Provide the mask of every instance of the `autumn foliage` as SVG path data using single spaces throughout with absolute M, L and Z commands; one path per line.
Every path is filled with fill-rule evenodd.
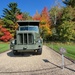
M 17 14 L 16 16 L 17 20 L 22 20 L 23 18 L 23 14 Z
M 0 28 L 0 40 L 4 41 L 5 42 L 9 41 L 12 37 L 12 36 L 9 31 L 5 28 L 4 29 L 1 25 Z
M 35 14 L 32 18 L 34 19 L 32 20 L 40 20 L 41 18 L 41 16 L 38 12 L 37 10 Z
M 50 28 L 51 26 L 51 22 L 49 14 L 47 8 L 45 7 L 42 11 L 41 18 L 40 23 L 41 21 L 40 26 L 40 27 L 44 26 L 42 27 L 46 26 L 47 29 L 47 27 Z
M 0 40 L 5 41 L 9 41 L 12 37 L 13 36 L 14 36 L 15 33 L 18 28 L 18 26 L 17 21 L 20 20 L 40 20 L 40 26 L 39 24 L 40 29 L 40 33 L 42 38 L 44 39 L 42 40 L 48 41 L 48 39 L 51 40 L 55 40 L 62 41 L 63 38 L 63 41 L 71 41 L 69 40 L 75 41 L 75 2 L 74 2 L 75 0 L 63 0 L 66 5 L 66 7 L 62 7 L 61 8 L 60 3 L 58 3 L 50 9 L 48 11 L 47 7 L 44 7 L 44 8 L 40 14 L 39 14 L 37 10 L 34 16 L 30 16 L 29 13 L 25 12 L 21 12 L 21 10 L 17 7 L 17 3 L 9 3 L 8 8 L 5 8 L 3 11 L 3 18 L 0 19 Z M 12 36 L 10 35 L 12 34 Z
M 33 20 L 40 20 L 40 31 L 41 35 L 45 41 L 49 35 L 50 37 L 52 33 L 51 30 L 51 21 L 47 7 L 43 7 L 45 8 L 43 9 L 41 14 L 40 15 L 37 11 L 36 13 L 33 17 Z

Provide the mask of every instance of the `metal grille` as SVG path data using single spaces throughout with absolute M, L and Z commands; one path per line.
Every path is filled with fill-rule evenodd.
M 23 41 L 24 39 L 24 44 L 27 44 L 27 34 L 24 34 Z
M 21 33 L 20 35 L 19 33 L 18 39 L 19 37 L 18 41 L 20 42 L 17 43 L 22 44 L 33 44 L 34 42 L 34 38 L 33 34 L 29 33 L 28 34 L 26 33 Z
M 18 44 L 23 44 L 23 34 L 18 34 L 18 40 L 17 38 Z
M 34 42 L 33 40 L 34 38 L 32 34 L 28 34 L 28 41 L 29 39 L 28 43 L 31 44 L 35 43 Z

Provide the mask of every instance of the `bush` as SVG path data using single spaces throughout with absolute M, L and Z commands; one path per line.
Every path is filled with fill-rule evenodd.
M 0 27 L 0 40 L 5 42 L 9 41 L 12 37 L 12 36 L 9 31 L 5 28 L 4 29 L 1 25 Z

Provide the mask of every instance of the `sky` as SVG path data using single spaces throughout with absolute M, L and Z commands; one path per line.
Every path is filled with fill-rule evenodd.
M 36 12 L 37 10 L 40 14 L 44 7 L 47 7 L 48 9 L 48 10 L 53 6 L 56 4 L 55 0 L 1 0 L 0 5 L 0 18 L 2 14 L 3 16 L 3 10 L 4 8 L 8 8 L 8 6 L 7 5 L 12 2 L 16 2 L 18 4 L 18 8 L 21 9 L 22 12 L 28 12 L 32 17 Z M 63 5 L 62 0 L 56 0 L 62 5 L 60 6 L 64 6 L 64 3 Z

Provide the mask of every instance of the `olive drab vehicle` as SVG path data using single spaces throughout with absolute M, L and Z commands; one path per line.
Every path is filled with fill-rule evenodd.
M 39 21 L 33 21 L 27 20 L 25 21 L 17 21 L 17 22 L 19 26 L 18 30 L 16 30 L 15 38 L 12 40 L 11 40 L 10 44 L 10 48 L 13 52 L 14 55 L 17 55 L 18 53 L 29 52 L 33 52 L 35 54 L 41 55 L 42 53 L 42 49 L 43 41 L 41 37 L 40 39 L 39 26 Z

